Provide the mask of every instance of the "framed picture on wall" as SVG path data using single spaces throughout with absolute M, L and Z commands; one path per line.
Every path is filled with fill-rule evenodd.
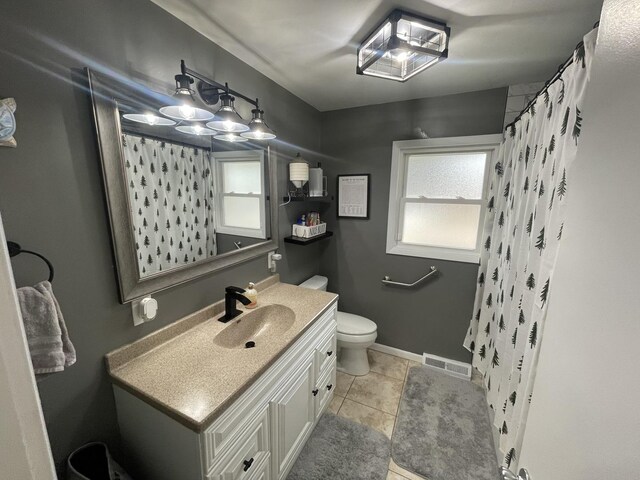
M 356 174 L 352 175 L 337 175 L 338 211 L 338 218 L 369 219 L 370 181 L 370 174 Z

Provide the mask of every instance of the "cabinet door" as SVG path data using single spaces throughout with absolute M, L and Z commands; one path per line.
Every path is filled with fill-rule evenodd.
M 315 398 L 313 394 L 314 387 L 313 378 L 313 353 L 311 353 L 299 367 L 292 372 L 282 389 L 277 393 L 271 402 L 272 414 L 274 421 L 272 430 L 273 436 L 273 450 L 274 478 L 283 478 L 297 456 L 313 426 L 315 418 Z

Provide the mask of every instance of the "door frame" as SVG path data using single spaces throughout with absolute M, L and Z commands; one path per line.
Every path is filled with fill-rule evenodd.
M 0 423 L 0 478 L 18 478 L 26 480 L 53 480 L 57 478 L 42 410 L 18 302 L 2 220 L 0 213 L 0 319 L 2 319 L 2 334 L 0 340 Z

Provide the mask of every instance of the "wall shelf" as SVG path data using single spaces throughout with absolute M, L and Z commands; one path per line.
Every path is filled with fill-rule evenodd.
M 293 244 L 302 245 L 307 245 L 333 236 L 333 232 L 328 231 L 323 234 L 309 238 L 305 238 L 290 236 L 284 238 L 284 242 Z

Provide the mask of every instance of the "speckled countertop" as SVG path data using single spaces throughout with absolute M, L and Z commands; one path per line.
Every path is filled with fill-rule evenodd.
M 270 304 L 282 305 L 294 311 L 296 317 L 291 327 L 283 333 L 266 335 L 252 349 L 230 349 L 214 344 L 214 337 L 224 329 L 243 317 L 246 313 L 226 324 L 216 320 L 223 315 L 224 302 L 219 302 L 177 321 L 137 341 L 122 347 L 106 355 L 107 368 L 113 382 L 196 432 L 204 430 L 296 341 L 329 306 L 336 301 L 338 295 L 281 283 L 276 275 L 258 284 L 258 309 Z

